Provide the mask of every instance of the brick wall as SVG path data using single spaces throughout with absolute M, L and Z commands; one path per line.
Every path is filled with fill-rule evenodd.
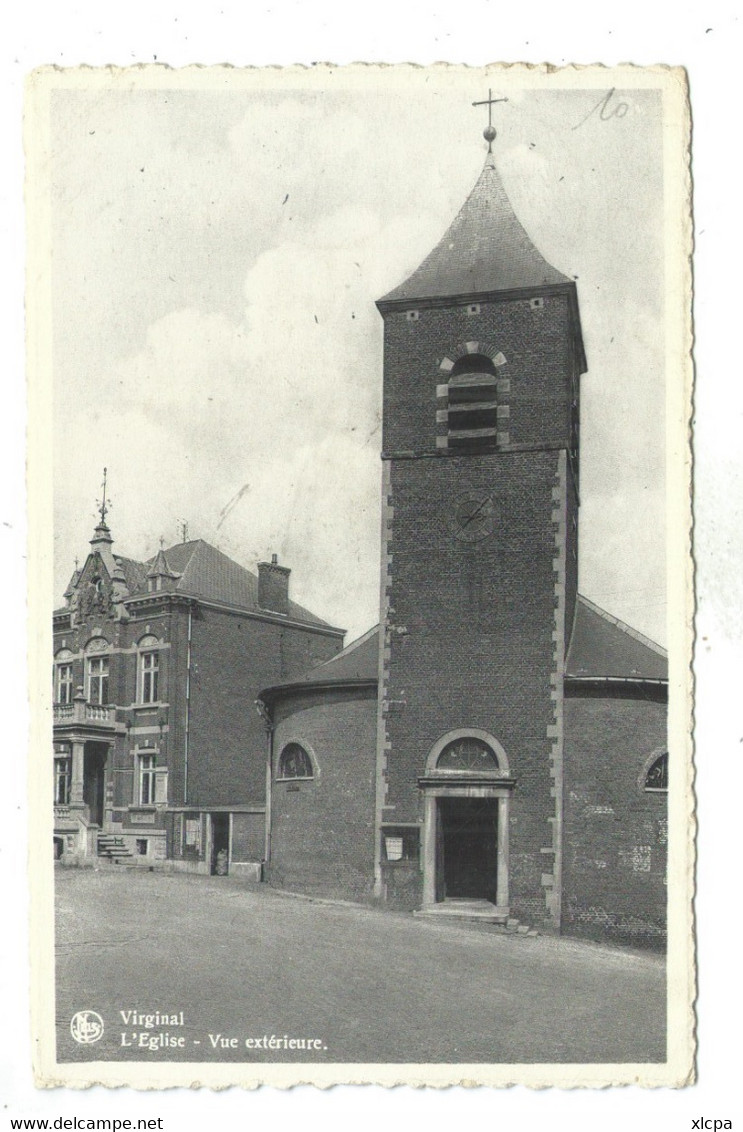
M 268 684 L 284 681 L 335 655 L 343 645 L 340 637 L 197 606 L 192 613 L 192 664 L 188 746 L 188 804 L 200 806 L 257 803 L 265 801 L 265 731 L 253 704 L 260 690 Z M 164 606 L 133 609 L 129 620 L 118 621 L 97 612 L 71 629 L 54 630 L 55 655 L 63 647 L 73 654 L 73 686 L 85 685 L 84 647 L 93 635 L 102 635 L 109 644 L 109 702 L 117 704 L 119 721 L 131 725 L 127 735 L 118 735 L 109 752 L 106 774 L 106 803 L 121 812 L 135 799 L 135 748 L 156 753 L 156 765 L 168 767 L 168 803 L 184 805 L 187 703 L 186 690 L 189 609 L 183 602 Z M 139 705 L 138 643 L 146 634 L 160 639 L 158 704 Z
M 646 793 L 639 782 L 649 756 L 666 745 L 666 702 L 657 694 L 625 696 L 596 693 L 579 695 L 570 694 L 565 697 L 565 844 L 563 886 L 563 923 L 565 932 L 599 938 L 613 938 L 620 942 L 659 943 L 664 938 L 666 921 L 667 799 L 664 793 Z
M 314 780 L 284 781 L 274 779 L 272 790 L 271 860 L 267 869 L 267 881 L 275 887 L 344 899 L 369 900 L 372 896 L 374 876 L 374 780 L 376 724 L 376 688 L 342 691 L 294 694 L 281 700 L 275 708 L 274 766 L 287 742 L 298 742 L 310 752 L 315 766 Z
M 436 427 L 436 385 L 446 380 L 439 366 L 446 357 L 453 361 L 466 351 L 466 342 L 477 342 L 485 354 L 502 353 L 506 359 L 497 376 L 510 379 L 510 390 L 506 402 L 510 407 L 509 433 L 513 444 L 568 446 L 571 426 L 572 379 L 576 366 L 569 304 L 567 294 L 544 295 L 543 306 L 533 310 L 529 298 L 481 302 L 479 314 L 469 317 L 467 304 L 421 309 L 417 320 L 409 322 L 404 311 L 387 312 L 385 316 L 385 354 L 383 450 L 389 454 L 435 448 Z
M 316 633 L 207 608 L 200 607 L 193 615 L 188 800 L 189 805 L 204 806 L 256 803 L 265 800 L 266 735 L 264 725 L 256 710 L 255 701 L 262 688 L 284 680 L 310 667 L 318 658 L 326 659 L 339 650 L 340 640 Z
M 170 637 L 171 647 L 168 665 L 168 720 L 167 753 L 169 770 L 168 799 L 171 806 L 184 804 L 184 757 L 186 722 L 186 681 L 188 646 L 188 608 L 183 605 L 176 605 L 172 607 L 170 621 Z
M 566 460 L 566 537 L 565 562 L 566 578 L 565 639 L 564 643 L 566 652 L 569 647 L 573 628 L 578 589 L 578 554 L 579 520 L 578 489 L 570 460 Z
M 384 719 L 381 751 L 380 814 L 385 823 L 420 821 L 423 801 L 417 782 L 429 751 L 441 736 L 460 727 L 488 731 L 504 746 L 516 784 L 512 801 L 509 843 L 511 908 L 516 915 L 539 925 L 554 924 L 558 900 L 550 892 L 559 882 L 559 869 L 552 872 L 546 892 L 544 875 L 553 870 L 555 817 L 562 796 L 554 750 L 559 747 L 561 683 L 555 641 L 568 639 L 577 581 L 575 504 L 558 453 L 571 445 L 578 362 L 573 315 L 567 291 L 542 294 L 539 298 L 483 300 L 473 315 L 469 304 L 421 307 L 415 320 L 398 310 L 385 312 L 384 451 L 390 458 L 383 538 L 383 603 L 389 606 L 382 657 Z M 496 358 L 499 407 L 508 406 L 507 440 L 492 453 L 456 456 L 437 451 L 437 385 L 446 381 L 447 366 L 468 352 Z M 456 537 L 456 501 L 467 494 L 493 497 L 493 531 L 472 542 Z
M 72 629 L 54 629 L 54 657 L 63 648 L 73 653 L 73 691 L 82 685 L 87 695 L 84 649 L 93 636 L 103 636 L 110 647 L 104 652 L 109 658 L 109 702 L 125 708 L 136 701 L 138 688 L 137 681 L 137 641 L 149 633 L 167 642 L 171 616 L 166 612 L 158 611 L 140 619 L 123 622 L 117 622 L 108 617 L 96 616 L 81 621 Z M 167 657 L 161 657 L 160 684 L 160 699 L 167 699 Z
M 265 846 L 265 813 L 233 813 L 232 818 L 232 862 L 260 862 L 264 856 Z
M 391 561 L 388 588 L 390 608 L 387 638 L 386 730 L 389 744 L 384 819 L 389 822 L 419 820 L 422 800 L 417 784 L 429 752 L 440 736 L 457 728 L 479 728 L 495 736 L 505 748 L 516 783 L 510 833 L 511 903 L 516 914 L 542 922 L 547 912 L 541 879 L 546 863 L 539 849 L 553 842 L 549 820 L 555 813 L 549 769 L 554 719 L 551 678 L 554 665 L 555 539 L 552 492 L 557 483 L 557 452 L 536 452 L 430 461 L 394 461 L 390 471 L 394 515 L 388 545 Z M 492 492 L 496 501 L 495 531 L 486 539 L 470 544 L 452 535 L 452 501 L 459 492 Z
M 119 814 L 113 821 L 121 820 L 121 811 L 134 801 L 134 747 L 144 741 L 135 728 L 149 727 L 153 731 L 148 740 L 157 754 L 157 765 L 168 765 L 168 751 L 177 748 L 177 714 L 173 711 L 178 685 L 174 672 L 177 665 L 177 641 L 170 639 L 174 620 L 169 609 L 150 610 L 125 621 L 116 621 L 110 616 L 95 614 L 81 620 L 71 629 L 55 629 L 54 640 L 55 656 L 62 647 L 73 653 L 73 686 L 83 686 L 86 697 L 89 693 L 86 677 L 85 649 L 92 636 L 101 636 L 108 642 L 109 676 L 109 702 L 116 705 L 118 722 L 128 722 L 133 728 L 129 734 L 118 734 L 108 749 L 105 789 L 105 805 Z M 140 697 L 138 642 L 145 636 L 155 636 L 162 644 L 159 650 L 158 705 L 131 710 Z M 168 798 L 173 799 L 177 783 L 170 777 Z M 165 725 L 163 734 L 158 733 L 160 721 Z

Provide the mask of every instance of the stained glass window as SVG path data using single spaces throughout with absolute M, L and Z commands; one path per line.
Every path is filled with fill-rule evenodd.
M 499 765 L 496 755 L 490 746 L 482 740 L 472 736 L 457 739 L 449 743 L 442 751 L 437 762 L 437 769 L 452 770 L 463 772 L 471 772 L 475 771 L 490 772 L 497 770 Z
M 279 759 L 278 772 L 278 779 L 313 778 L 312 762 L 307 752 L 298 743 L 289 743 L 283 750 Z
M 646 775 L 645 782 L 645 790 L 651 790 L 668 791 L 668 752 L 663 752 L 651 765 Z

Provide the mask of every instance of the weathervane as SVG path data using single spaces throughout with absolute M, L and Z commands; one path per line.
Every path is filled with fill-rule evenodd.
M 491 88 L 488 92 L 489 96 L 487 100 L 477 101 L 472 103 L 473 106 L 488 105 L 488 125 L 483 132 L 483 136 L 488 143 L 488 153 L 492 153 L 492 143 L 496 136 L 496 130 L 492 123 L 492 106 L 497 103 L 509 101 L 507 97 L 493 99 Z
M 106 498 L 107 482 L 107 468 L 104 466 L 103 475 L 103 480 L 102 485 L 103 491 L 102 500 L 98 504 L 101 524 L 105 525 L 106 516 L 112 505 Z

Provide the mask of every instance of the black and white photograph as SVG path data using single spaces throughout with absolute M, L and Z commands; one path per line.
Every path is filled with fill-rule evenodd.
M 27 81 L 31 266 L 29 411 L 47 440 L 29 448 L 29 483 L 45 497 L 30 526 L 40 643 L 32 687 L 35 857 L 35 1069 L 39 1083 L 131 1085 L 319 1083 L 682 1085 L 693 1079 L 693 815 L 691 739 L 690 240 L 687 82 L 681 67 L 437 67 L 40 69 Z

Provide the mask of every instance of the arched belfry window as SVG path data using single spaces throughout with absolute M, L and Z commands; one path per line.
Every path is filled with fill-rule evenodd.
M 498 759 L 494 750 L 482 739 L 472 736 L 465 736 L 454 740 L 447 744 L 441 752 L 437 760 L 436 769 L 461 773 L 475 772 L 480 773 L 494 773 L 500 769 Z
M 476 450 L 507 442 L 503 430 L 508 428 L 507 419 L 510 412 L 508 405 L 500 402 L 497 395 L 505 393 L 508 382 L 497 377 L 497 366 L 505 364 L 506 359 L 499 353 L 493 357 L 476 349 L 477 343 L 470 343 L 466 351 L 455 360 L 445 359 L 448 378 L 447 385 L 437 388 L 438 397 L 446 398 L 436 417 L 439 424 L 446 427 L 446 436 L 437 441 L 437 446 L 458 450 Z
M 668 788 L 668 752 L 664 751 L 651 763 L 645 775 L 644 784 L 645 791 L 660 791 L 667 792 Z
M 496 375 L 496 368 L 491 358 L 483 353 L 467 353 L 458 358 L 454 363 L 450 373 L 450 383 L 463 375 Z
M 277 778 L 282 780 L 299 779 L 311 779 L 314 775 L 312 761 L 306 750 L 299 743 L 291 742 L 284 747 L 279 757 Z
M 495 438 L 497 423 L 496 370 L 492 360 L 487 356 L 475 353 L 465 355 L 456 361 L 450 375 L 448 390 L 448 424 L 450 441 L 460 444 L 472 445 L 492 442 Z

